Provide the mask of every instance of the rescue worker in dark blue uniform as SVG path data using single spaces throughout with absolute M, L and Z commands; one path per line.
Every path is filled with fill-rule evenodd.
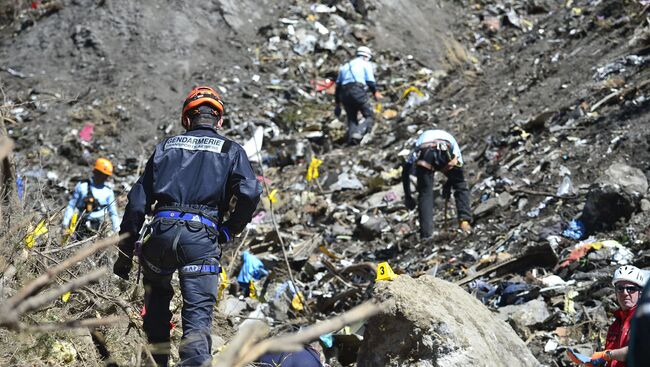
M 368 95 L 368 90 L 371 92 L 375 101 L 382 97 L 376 88 L 376 84 L 372 66 L 370 62 L 372 55 L 371 51 L 368 47 L 360 46 L 355 53 L 357 57 L 340 67 L 338 76 L 336 81 L 335 100 L 335 109 L 334 113 L 338 118 L 341 114 L 341 109 L 340 105 L 342 102 L 346 112 L 348 125 L 347 140 L 347 144 L 359 144 L 363 138 L 365 134 L 370 132 L 373 126 L 374 114 Z M 360 111 L 364 118 L 362 122 L 358 122 L 358 114 Z
M 241 232 L 250 220 L 257 206 L 262 190 L 244 150 L 240 145 L 217 133 L 223 121 L 224 106 L 215 90 L 208 87 L 197 87 L 190 92 L 184 103 L 181 120 L 186 132 L 180 135 L 167 138 L 157 145 L 153 154 L 148 161 L 143 174 L 130 191 L 120 233 L 129 233 L 130 237 L 119 244 L 120 253 L 113 270 L 116 275 L 128 280 L 134 251 L 139 257 L 145 291 L 144 329 L 150 342 L 164 347 L 155 349 L 154 358 L 159 365 L 166 366 L 169 358 L 170 322 L 172 316 L 169 307 L 174 291 L 171 282 L 173 273 L 178 270 L 183 301 L 182 316 L 183 336 L 179 350 L 180 366 L 201 366 L 211 360 L 211 338 L 210 333 L 213 307 L 216 302 L 220 268 L 221 246 L 231 239 L 231 235 Z M 147 214 L 153 214 L 153 219 L 147 228 L 150 233 L 149 239 L 137 249 L 136 243 Z M 230 203 L 233 196 L 237 199 L 234 209 L 229 213 Z M 230 214 L 225 223 L 223 216 Z
M 455 138 L 448 132 L 441 130 L 426 130 L 416 139 L 415 147 L 404 164 L 402 174 L 402 180 L 404 191 L 405 206 L 411 210 L 416 207 L 416 203 L 411 194 L 410 175 L 415 172 L 417 179 L 418 202 L 417 202 L 420 226 L 420 239 L 427 242 L 433 238 L 434 224 L 434 172 L 440 171 L 447 177 L 447 181 L 443 186 L 443 195 L 448 201 L 453 187 L 459 223 L 459 229 L 466 234 L 471 233 L 471 224 L 472 216 L 470 208 L 470 194 L 468 185 L 465 179 L 463 167 L 464 163 L 460 148 Z
M 306 346 L 299 351 L 293 352 L 287 352 L 267 353 L 260 357 L 254 364 L 256 367 L 322 367 L 323 365 L 321 362 L 319 353 L 310 346 Z

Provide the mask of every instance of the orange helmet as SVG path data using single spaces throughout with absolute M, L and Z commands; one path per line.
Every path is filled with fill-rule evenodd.
M 111 162 L 108 159 L 104 158 L 98 158 L 95 163 L 94 170 L 96 170 L 110 177 L 113 173 L 113 166 Z
M 224 106 L 218 93 L 212 88 L 205 86 L 197 86 L 199 87 L 194 87 L 185 99 L 181 117 L 181 121 L 185 129 L 189 129 L 189 121 L 188 112 L 204 104 L 213 107 L 215 116 L 220 118 L 224 112 Z M 217 127 L 221 127 L 221 123 L 220 121 Z

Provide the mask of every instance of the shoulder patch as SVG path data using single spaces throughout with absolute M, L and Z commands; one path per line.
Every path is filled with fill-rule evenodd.
M 181 149 L 197 151 L 208 151 L 216 153 L 221 153 L 225 144 L 225 140 L 211 137 L 200 137 L 179 135 L 181 136 L 170 137 L 165 143 L 164 150 L 173 149 Z

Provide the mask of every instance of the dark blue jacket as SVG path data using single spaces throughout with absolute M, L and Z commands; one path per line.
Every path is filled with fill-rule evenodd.
M 230 200 L 234 195 L 237 199 L 237 203 L 227 222 L 223 224 L 233 233 L 240 233 L 250 220 L 257 206 L 262 189 L 255 175 L 245 152 L 240 145 L 218 134 L 216 130 L 207 126 L 200 126 L 183 134 L 167 138 L 157 145 L 153 154 L 148 161 L 143 174 L 131 189 L 128 195 L 128 202 L 122 222 L 120 233 L 131 233 L 130 238 L 120 243 L 120 249 L 130 256 L 146 214 L 151 214 L 152 205 L 156 203 L 156 208 L 167 207 L 192 208 L 206 213 L 222 222 L 224 214 L 228 212 Z
M 318 353 L 311 348 L 308 347 L 297 352 L 291 352 L 269 353 L 265 354 L 257 360 L 255 365 L 261 367 L 322 367 Z

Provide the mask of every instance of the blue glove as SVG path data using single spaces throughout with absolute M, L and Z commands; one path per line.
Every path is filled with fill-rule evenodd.
M 336 105 L 334 110 L 334 114 L 337 118 L 340 117 L 340 116 L 342 112 L 340 105 Z
M 223 225 L 222 225 L 219 230 L 219 234 L 218 241 L 219 244 L 223 244 L 231 241 L 232 239 L 229 228 L 227 226 Z
M 236 280 L 240 283 L 248 284 L 251 279 L 258 280 L 268 275 L 268 271 L 264 268 L 264 264 L 256 257 L 246 250 L 242 255 L 243 264 Z

